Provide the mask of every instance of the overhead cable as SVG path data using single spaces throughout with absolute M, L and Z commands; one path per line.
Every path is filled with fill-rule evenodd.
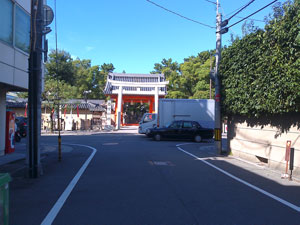
M 262 20 L 248 18 L 247 20 L 251 20 L 259 22 L 266 22 Z M 244 17 L 236 16 L 238 18 L 242 18 Z
M 211 26 L 195 20 L 191 19 L 180 14 L 166 8 L 152 1 L 148 0 L 145 0 L 152 4 L 162 9 L 178 16 L 185 19 L 201 25 L 204 26 L 214 29 L 216 28 L 212 26 Z
M 231 19 L 246 8 L 247 7 L 255 1 L 256 0 L 252 0 L 244 6 L 235 13 L 230 17 L 227 19 L 229 21 Z
M 267 5 L 251 14 L 246 17 L 244 17 L 244 18 L 229 26 L 227 28 L 233 27 L 235 25 L 247 19 L 257 13 L 261 11 L 271 5 L 277 1 L 279 0 L 275 0 L 273 1 Z
M 214 4 L 217 5 L 217 3 L 209 0 L 204 0 L 206 1 Z
M 231 12 L 224 16 L 226 17 L 234 13 L 242 8 L 243 6 L 240 7 Z

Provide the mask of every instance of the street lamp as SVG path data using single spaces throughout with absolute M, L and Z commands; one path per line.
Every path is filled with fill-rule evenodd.
M 87 94 L 91 93 L 91 90 L 86 90 L 88 91 L 83 91 L 83 92 L 85 99 L 86 106 L 85 115 L 85 128 L 86 130 L 87 116 Z

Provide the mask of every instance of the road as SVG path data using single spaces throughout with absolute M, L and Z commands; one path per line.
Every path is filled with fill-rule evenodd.
M 300 185 L 295 182 L 281 181 L 274 181 L 272 174 L 261 175 L 261 169 L 229 157 L 216 156 L 211 142 L 195 143 L 172 141 L 155 142 L 142 135 L 124 134 L 97 134 L 81 136 L 63 136 L 63 162 L 57 162 L 57 151 L 50 148 L 43 155 L 42 163 L 44 175 L 35 180 L 26 179 L 16 174 L 11 186 L 11 224 L 20 225 L 48 224 L 66 225 L 99 224 L 231 224 L 300 224 Z M 57 137 L 42 137 L 42 144 L 50 146 L 57 142 Z

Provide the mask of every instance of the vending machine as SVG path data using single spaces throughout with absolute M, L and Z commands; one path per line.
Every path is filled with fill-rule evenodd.
M 15 148 L 15 113 L 11 111 L 7 111 L 6 114 L 6 136 L 5 141 L 6 139 L 5 150 L 5 154 L 8 154 L 14 152 Z

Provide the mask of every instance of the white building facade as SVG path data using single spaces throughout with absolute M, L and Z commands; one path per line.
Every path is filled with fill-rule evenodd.
M 28 87 L 28 62 L 30 46 L 30 20 L 31 0 L 1 0 L 0 3 L 0 155 L 4 155 L 5 145 L 6 110 L 6 93 L 9 91 L 27 91 Z

